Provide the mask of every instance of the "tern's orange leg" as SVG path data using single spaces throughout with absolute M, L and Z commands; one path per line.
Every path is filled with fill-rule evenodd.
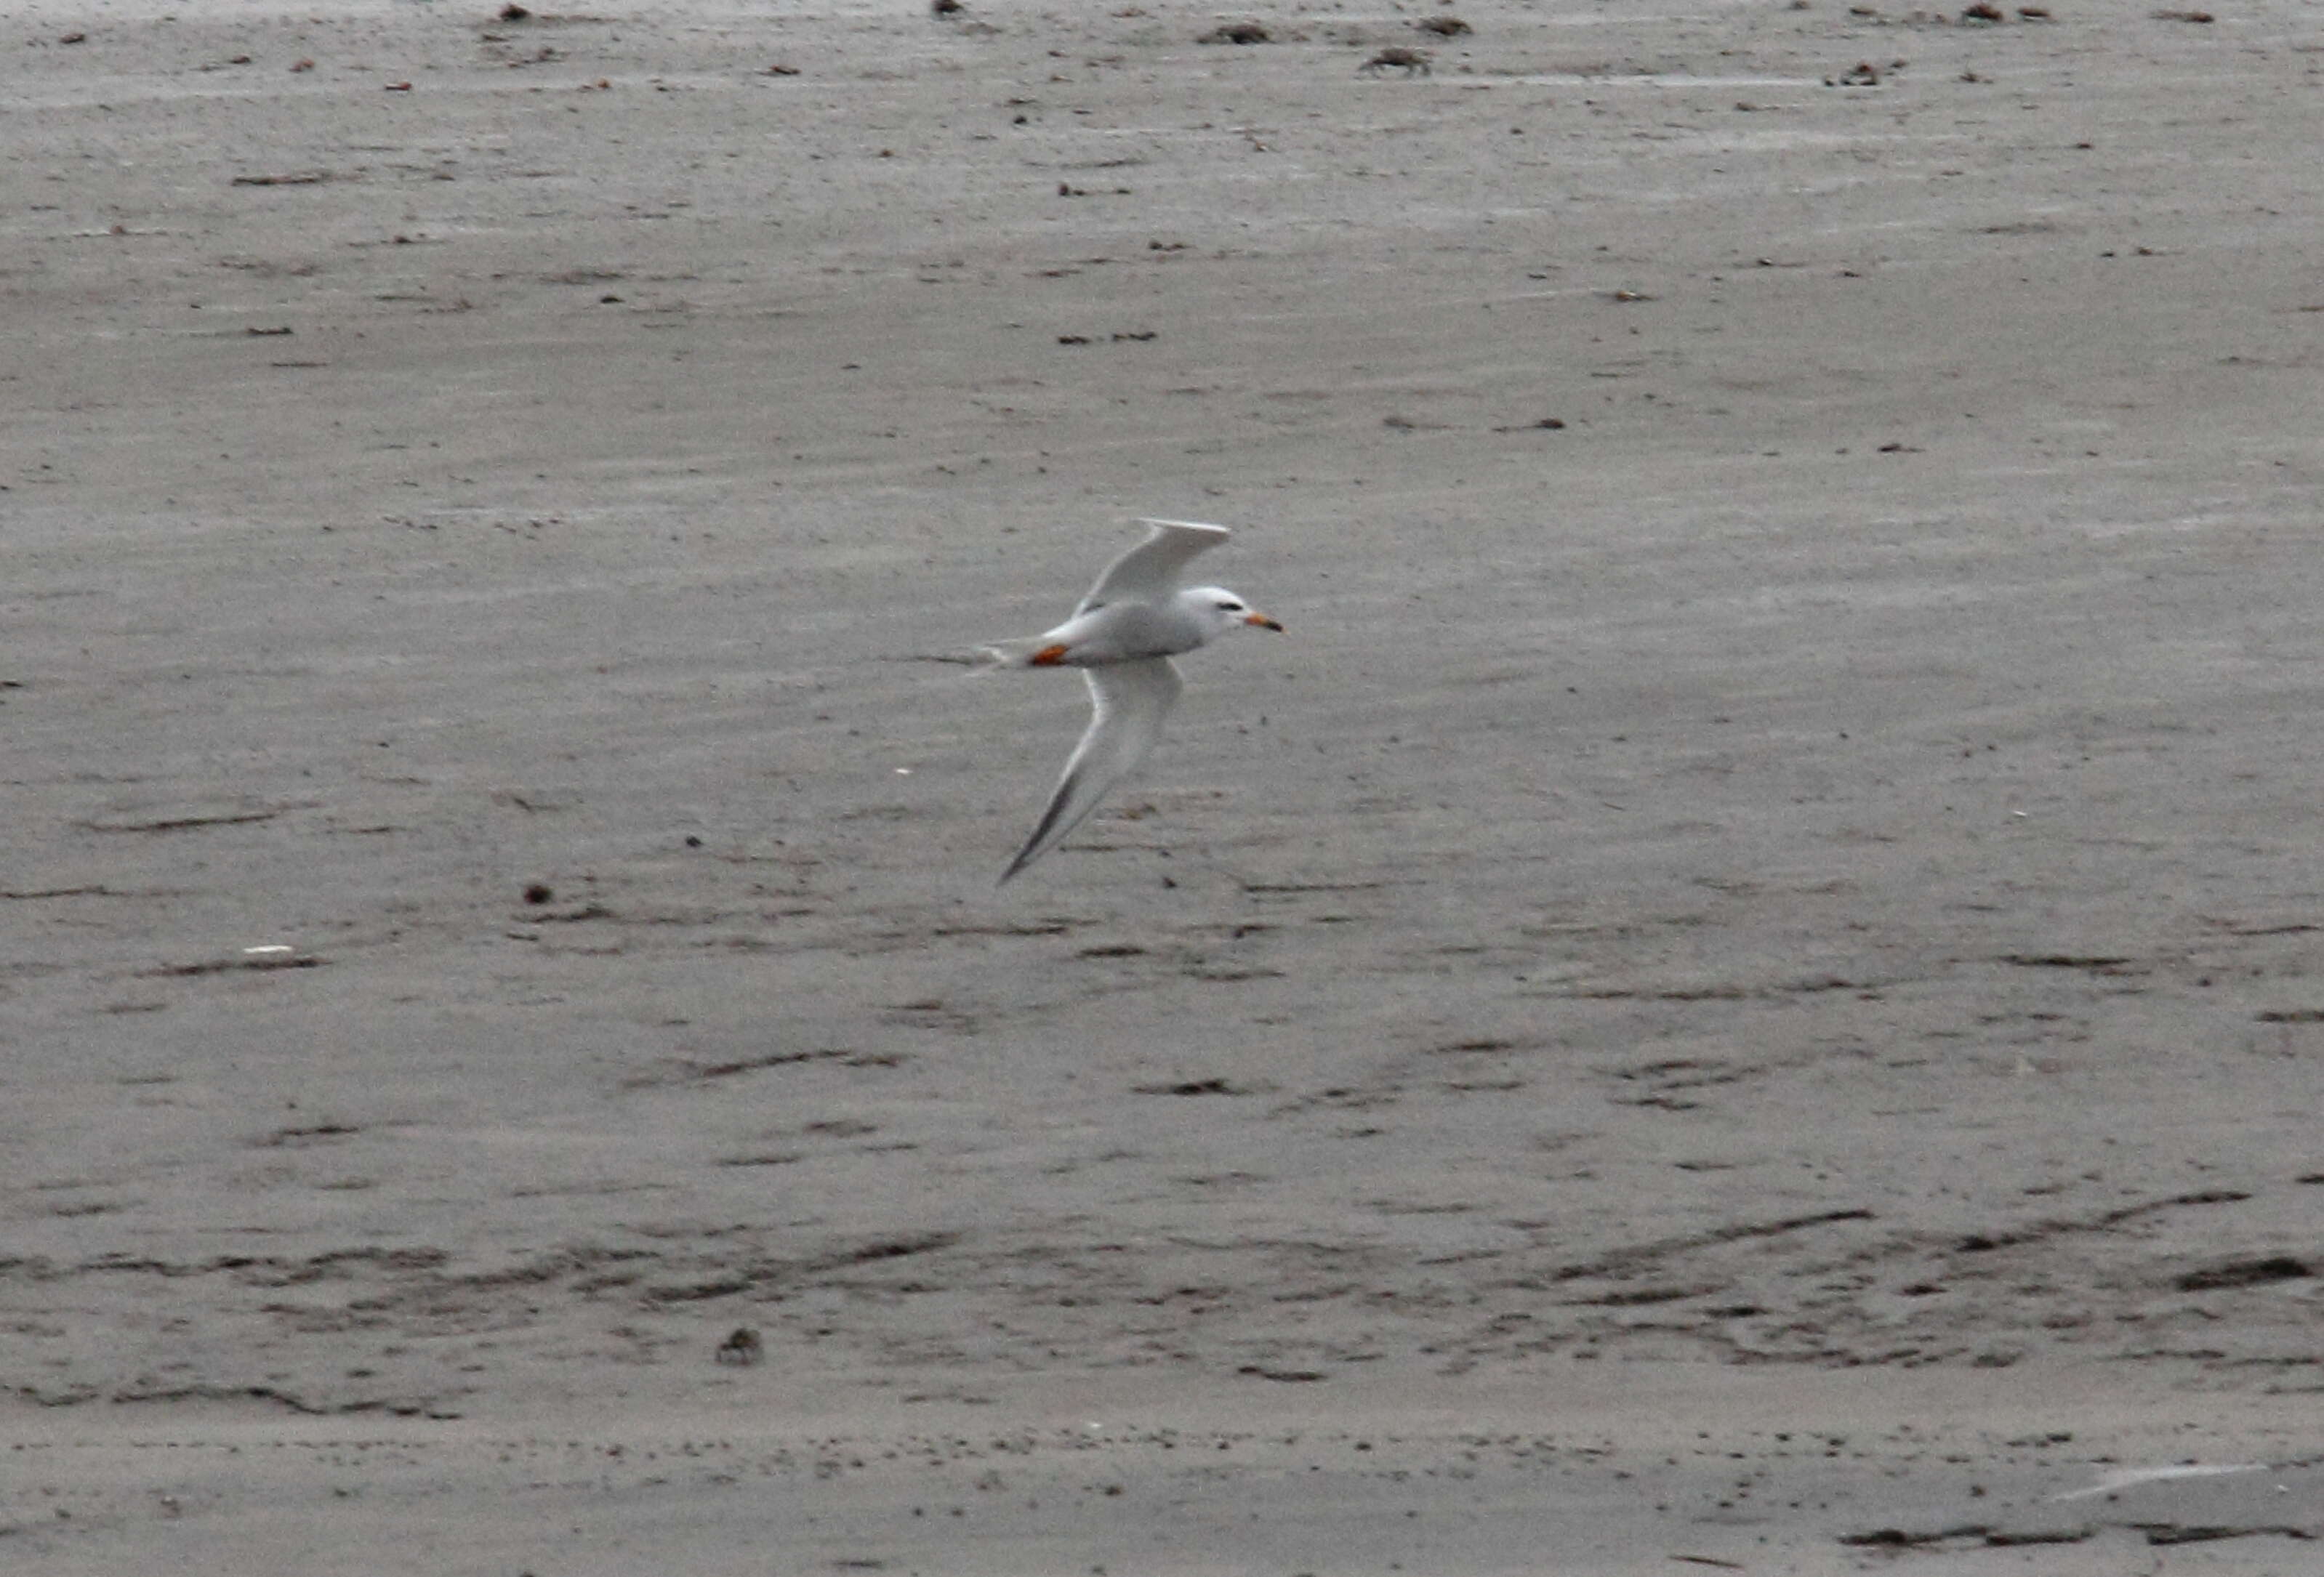
M 1056 666 L 1061 664 L 1070 649 L 1067 645 L 1061 643 L 1046 647 L 1026 659 L 1030 666 Z

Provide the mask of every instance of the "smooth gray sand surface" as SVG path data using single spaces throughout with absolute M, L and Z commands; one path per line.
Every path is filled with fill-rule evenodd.
M 0 708 L 8 811 L 0 857 L 0 1564 L 42 1572 L 2311 1572 L 2324 1558 L 2324 976 L 2319 746 L 2324 10 L 2281 0 L 2199 14 L 2081 3 L 1993 23 L 1825 0 L 1336 9 L 613 4 L 506 18 L 485 4 L 37 4 L 2 21 Z M 970 673 L 967 651 L 1058 621 L 1144 514 L 1236 526 L 1202 567 L 1286 624 L 1197 653 L 1163 749 L 1066 846 L 996 891 L 1086 714 L 1069 676 Z M 1268 42 L 1197 42 L 1248 16 Z

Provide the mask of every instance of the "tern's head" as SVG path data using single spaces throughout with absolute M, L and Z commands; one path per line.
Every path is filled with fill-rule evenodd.
M 1191 608 L 1203 622 L 1212 637 L 1237 625 L 1251 625 L 1280 632 L 1283 627 L 1274 619 L 1254 610 L 1234 593 L 1219 586 L 1203 586 L 1185 589 L 1177 595 L 1182 604 Z

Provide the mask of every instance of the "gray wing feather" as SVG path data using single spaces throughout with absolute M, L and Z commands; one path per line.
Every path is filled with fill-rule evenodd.
M 1084 669 L 1093 703 L 1093 718 L 1068 762 L 1036 829 L 1000 880 L 1003 883 L 1064 840 L 1125 777 L 1136 769 L 1159 737 L 1163 724 L 1182 689 L 1180 676 L 1167 658 L 1154 658 Z
M 1227 528 L 1202 523 L 1148 519 L 1140 522 L 1151 528 L 1145 539 L 1113 559 L 1075 610 L 1075 617 L 1107 603 L 1127 600 L 1159 602 L 1174 590 L 1185 565 L 1196 555 L 1224 541 L 1231 533 Z

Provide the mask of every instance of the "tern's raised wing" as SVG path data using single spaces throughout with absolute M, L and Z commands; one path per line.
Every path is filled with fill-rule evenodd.
M 1184 567 L 1194 556 L 1225 540 L 1231 534 L 1228 528 L 1201 523 L 1155 520 L 1144 520 L 1150 529 L 1147 538 L 1112 560 L 1075 610 L 1076 616 L 1114 601 L 1160 602 L 1175 590 Z
M 1154 658 L 1084 669 L 1093 703 L 1093 716 L 1033 834 L 1001 878 L 1002 884 L 1064 840 L 1124 777 L 1135 770 L 1159 737 L 1164 722 L 1183 688 L 1179 676 L 1168 658 Z

